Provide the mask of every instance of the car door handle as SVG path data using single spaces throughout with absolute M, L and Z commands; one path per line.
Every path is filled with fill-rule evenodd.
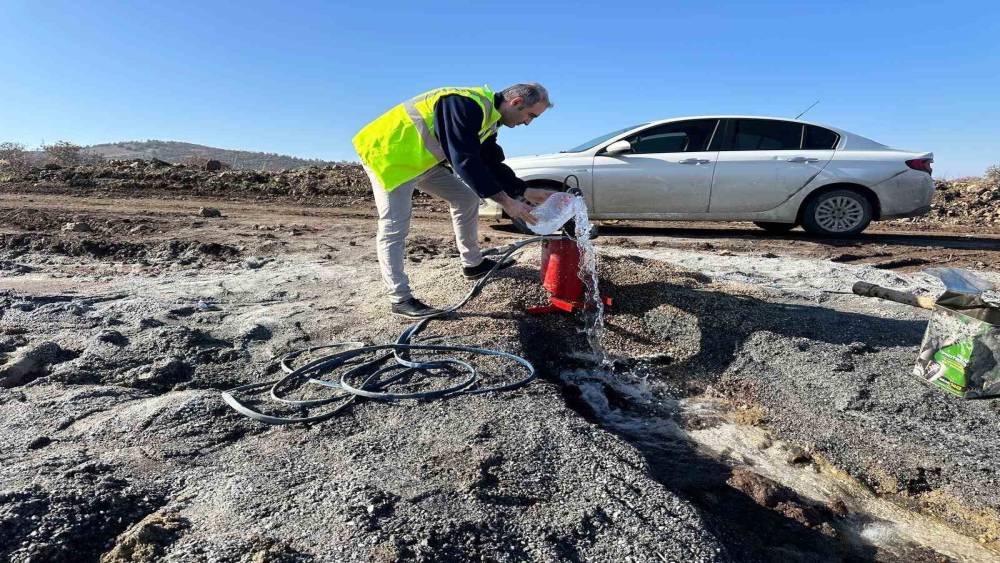
M 687 158 L 689 159 L 684 159 L 679 161 L 680 164 L 706 164 L 711 162 L 711 160 L 707 159 Z
M 787 159 L 787 162 L 796 163 L 809 163 L 818 162 L 818 158 L 797 156 Z

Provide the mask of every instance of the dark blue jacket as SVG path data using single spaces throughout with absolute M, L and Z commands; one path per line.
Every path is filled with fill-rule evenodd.
M 527 187 L 524 181 L 520 180 L 508 166 L 503 163 L 505 156 L 495 134 L 480 143 L 479 134 L 484 117 L 482 108 L 470 98 L 462 95 L 446 95 L 435 103 L 435 133 L 442 146 L 448 162 L 456 174 L 482 198 L 488 198 L 502 191 L 513 197 L 521 196 Z M 503 97 L 496 93 L 494 103 L 498 108 Z

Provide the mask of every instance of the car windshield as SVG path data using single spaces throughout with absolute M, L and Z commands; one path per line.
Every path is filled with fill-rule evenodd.
M 559 151 L 565 153 L 572 152 L 581 152 L 589 149 L 611 138 L 636 128 L 646 124 L 642 123 L 611 132 L 592 139 L 580 145 L 567 150 Z

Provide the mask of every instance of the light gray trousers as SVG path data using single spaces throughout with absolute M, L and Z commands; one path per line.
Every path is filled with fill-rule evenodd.
M 378 213 L 378 226 L 376 240 L 377 255 L 382 277 L 388 296 L 393 303 L 405 301 L 412 296 L 408 277 L 404 271 L 405 253 L 405 240 L 409 231 L 412 208 L 413 190 L 417 189 L 448 202 L 450 209 L 457 246 L 463 266 L 470 267 L 479 265 L 483 259 L 478 242 L 478 209 L 480 201 L 479 195 L 448 169 L 439 165 L 387 193 L 367 165 L 365 170 L 371 182 Z

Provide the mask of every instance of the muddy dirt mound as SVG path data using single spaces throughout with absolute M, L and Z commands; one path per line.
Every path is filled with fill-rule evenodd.
M 988 169 L 984 177 L 974 177 L 951 180 L 940 180 L 936 182 L 937 191 L 933 201 L 930 217 L 944 221 L 965 224 L 1000 224 L 1000 167 L 995 166 Z
M 130 242 L 91 238 L 85 236 L 81 238 L 69 238 L 49 235 L 29 234 L 0 234 L 0 256 L 11 259 L 15 259 L 26 254 L 39 252 L 72 257 L 82 257 L 123 262 L 163 262 L 173 264 L 187 265 L 202 261 L 232 261 L 238 259 L 242 253 L 240 249 L 229 245 L 211 242 L 169 240 L 158 243 Z
M 159 194 L 231 197 L 285 197 L 298 198 L 337 197 L 348 198 L 343 203 L 370 198 L 370 184 L 360 164 L 343 164 L 276 171 L 228 170 L 213 166 L 189 166 L 156 160 L 115 160 L 97 165 L 61 168 L 57 165 L 31 169 L 3 184 L 5 189 L 16 190 L 43 191 L 47 193 L 126 194 L 137 196 Z
M 991 166 L 982 177 L 968 177 L 949 180 L 940 179 L 935 181 L 936 190 L 931 205 L 931 210 L 926 216 L 896 221 L 902 223 L 940 223 L 959 226 L 1000 226 L 1000 166 Z

